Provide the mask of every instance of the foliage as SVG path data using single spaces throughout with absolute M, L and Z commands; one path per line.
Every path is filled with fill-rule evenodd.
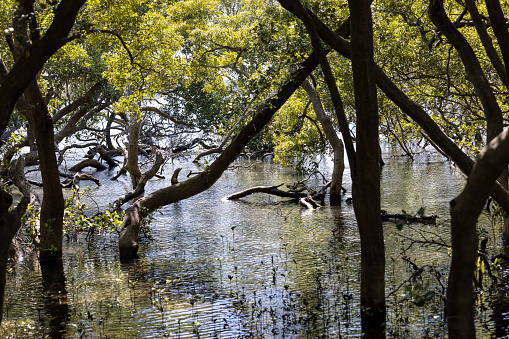
M 109 232 L 119 232 L 122 224 L 123 213 L 111 212 L 107 210 L 96 215 L 88 216 L 90 214 L 88 206 L 82 203 L 74 201 L 74 193 L 65 201 L 64 220 L 64 237 L 70 238 L 79 234 L 84 233 L 96 232 L 100 233 Z M 27 237 L 33 239 L 29 242 L 33 242 L 38 236 L 39 210 L 29 205 L 26 212 L 23 217 L 21 232 Z
M 436 34 L 427 14 L 427 3 L 414 1 L 408 2 L 394 0 L 379 2 L 374 6 L 374 28 L 377 63 L 382 66 L 396 84 L 419 105 L 425 108 L 442 129 L 462 147 L 474 155 L 481 148 L 486 136 L 486 128 L 482 108 L 466 75 L 463 64 L 456 52 L 441 36 Z M 381 99 L 381 119 L 382 133 L 392 142 L 411 148 L 412 143 L 428 144 L 421 136 L 420 128 L 410 121 L 385 99 Z M 506 112 L 506 97 L 498 91 L 503 86 L 487 56 L 472 25 L 464 25 L 459 29 L 473 47 L 488 79 L 493 83 L 494 92 L 498 97 L 502 110 Z M 447 9 L 452 21 L 460 18 L 464 8 L 455 2 L 447 2 Z M 463 18 L 465 22 L 470 19 L 468 12 Z
M 324 153 L 327 145 L 320 127 L 313 112 L 308 112 L 310 109 L 304 94 L 292 97 L 282 108 L 276 115 L 273 123 L 269 128 L 270 133 L 273 137 L 275 155 L 274 160 L 284 166 L 294 165 L 299 169 L 304 169 L 311 165 L 316 156 Z
M 97 214 L 93 216 L 87 216 L 87 210 L 89 210 L 88 206 L 80 202 L 75 202 L 75 190 L 65 203 L 64 218 L 64 235 L 69 238 L 71 236 L 85 232 L 92 232 L 96 231 L 100 233 L 107 232 L 119 232 L 122 224 L 123 213 L 111 212 L 107 210 L 102 213 Z M 79 194 L 83 194 L 88 190 L 85 190 Z

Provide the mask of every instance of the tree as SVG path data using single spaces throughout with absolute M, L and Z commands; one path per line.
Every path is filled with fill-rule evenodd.
M 15 60 L 12 68 L 8 71 L 1 59 L 0 62 L 4 71 L 1 77 L 0 94 L 0 132 L 4 131 L 8 123 L 18 98 L 32 85 L 36 86 L 34 80 L 46 61 L 61 47 L 70 40 L 69 36 L 78 12 L 86 0 L 71 1 L 63 0 L 55 7 L 54 18 L 49 28 L 40 38 L 33 24 L 36 17 L 31 17 L 30 28 L 30 36 L 32 43 L 26 46 Z M 0 187 L 0 193 L 2 197 L 2 224 L 0 229 L 2 242 L 2 250 L 0 254 L 0 305 L 3 305 L 7 256 L 7 249 L 20 225 L 20 220 L 29 199 L 22 200 L 15 212 L 7 212 L 12 202 L 12 198 Z M 24 8 L 32 8 L 34 2 L 28 1 L 24 4 Z M 61 244 L 61 237 L 58 242 Z
M 72 1 L 70 0 L 62 0 L 55 8 L 54 18 L 50 26 L 47 30 L 39 39 L 35 39 L 20 55 L 19 58 L 5 76 L 0 87 L 0 129 L 2 133 L 5 129 L 18 99 L 38 73 L 42 68 L 45 62 L 60 48 L 75 37 L 70 37 L 69 34 L 74 24 L 78 12 L 85 2 L 85 0 Z M 30 5 L 34 5 L 29 0 Z
M 289 76 L 284 72 L 276 73 L 277 77 L 271 78 L 273 70 L 270 66 L 265 74 L 267 79 L 272 79 L 268 84 L 263 82 L 260 88 L 274 91 L 269 98 L 262 102 L 256 102 L 255 113 L 249 122 L 245 122 L 243 127 L 239 130 L 237 135 L 233 138 L 228 146 L 222 149 L 219 157 L 196 176 L 178 184 L 154 192 L 140 199 L 127 209 L 124 217 L 122 230 L 119 240 L 119 248 L 121 256 L 129 258 L 137 255 L 138 246 L 137 241 L 141 217 L 144 210 L 150 212 L 162 206 L 190 197 L 207 189 L 216 181 L 240 153 L 247 143 L 255 137 L 270 121 L 276 112 L 288 99 L 317 65 L 316 54 L 312 54 L 302 63 L 294 67 L 287 81 L 281 85 L 277 83 L 282 75 Z M 253 65 L 265 69 L 265 65 L 254 62 Z M 239 69 L 243 66 L 239 63 L 234 65 Z M 218 50 L 229 49 L 221 45 Z M 339 32 L 348 32 L 344 28 Z M 266 49 L 261 52 L 266 53 Z M 255 57 L 255 61 L 260 60 Z
M 373 54 L 373 33 L 371 17 L 371 0 L 362 1 L 348 1 L 351 15 L 351 55 L 354 85 L 355 106 L 357 118 L 356 135 L 356 161 L 354 170 L 352 194 L 355 212 L 361 239 L 361 312 L 363 328 L 369 337 L 384 337 L 385 309 L 385 252 L 380 210 L 380 182 L 378 148 L 378 125 L 377 92 L 375 78 Z
M 13 197 L 3 190 L 0 190 L 0 230 L 1 234 L 0 253 L 0 323 L 1 323 L 3 312 L 3 304 L 5 292 L 7 267 L 8 255 L 8 251 L 12 240 L 21 225 L 21 218 L 24 213 L 29 201 L 25 196 L 16 208 L 10 211 L 9 208 L 11 208 Z
M 330 197 L 331 205 L 340 205 L 341 199 L 342 183 L 344 168 L 344 148 L 342 140 L 338 136 L 331 121 L 326 114 L 317 91 L 316 89 L 309 79 L 305 80 L 302 85 L 302 86 L 307 93 L 314 108 L 315 113 L 333 150 L 333 167 L 334 165 L 331 182 Z
M 472 274 L 474 270 L 478 247 L 477 220 L 497 179 L 506 168 L 509 162 L 509 129 L 507 129 L 498 136 L 492 139 L 479 155 L 466 184 L 461 194 L 450 202 L 451 219 L 452 259 L 447 290 L 447 318 L 449 338 L 475 338 L 475 329 L 473 316 L 474 300 L 472 281 Z
M 429 138 L 437 148 L 458 163 L 459 167 L 467 174 L 472 170 L 473 161 L 464 153 L 459 148 L 455 143 L 450 140 L 440 128 L 421 107 L 404 94 L 402 90 L 390 80 L 388 76 L 379 67 L 375 66 L 372 72 L 375 74 L 377 84 L 392 101 L 397 105 L 416 122 L 427 133 Z M 312 12 L 308 11 L 313 20 L 322 39 L 344 56 L 357 60 L 361 56 L 353 57 L 351 48 L 347 41 L 343 39 L 326 27 Z M 475 88 L 484 103 L 485 110 L 491 110 L 485 114 L 488 115 L 493 114 L 492 118 L 488 117 L 489 124 L 488 128 L 490 137 L 493 137 L 498 127 L 493 126 L 501 126 L 495 121 L 500 121 L 501 114 L 490 88 L 483 85 L 475 84 Z M 492 194 L 505 210 L 507 210 L 507 193 L 499 184 L 494 185 Z M 464 66 L 473 72 L 472 68 L 477 68 L 476 74 L 471 74 L 472 80 L 478 79 L 482 83 L 482 72 L 476 64 L 475 56 L 470 56 L 470 61 L 465 61 Z M 457 267 L 463 267 L 465 273 L 471 274 L 470 266 L 460 265 Z M 472 253 L 472 245 L 470 245 L 470 254 L 464 259 L 467 261 L 471 259 Z M 471 283 L 467 280 L 463 279 L 463 284 L 469 284 L 470 291 L 465 296 L 471 293 Z M 295 11 L 302 20 L 306 20 L 305 14 Z M 475 241 L 468 239 L 467 243 L 471 244 Z M 355 168 L 357 169 L 359 165 L 356 163 Z M 359 129 L 359 121 L 356 129 Z
M 138 246 L 138 235 L 141 221 L 144 211 L 151 212 L 158 208 L 193 196 L 211 187 L 228 167 L 237 157 L 248 142 L 262 130 L 279 108 L 283 105 L 317 65 L 316 56 L 311 56 L 303 63 L 301 68 L 294 72 L 292 78 L 280 87 L 282 88 L 264 104 L 260 106 L 250 122 L 248 122 L 214 162 L 197 175 L 182 182 L 156 191 L 138 200 L 126 210 L 119 239 L 119 249 L 121 257 L 132 258 L 137 256 Z

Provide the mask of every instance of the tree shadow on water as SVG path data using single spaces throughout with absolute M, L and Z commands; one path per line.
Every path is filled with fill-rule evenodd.
M 41 267 L 43 284 L 43 292 L 44 296 L 43 303 L 44 309 L 49 318 L 49 333 L 47 333 L 50 338 L 63 338 L 66 332 L 66 326 L 70 319 L 67 293 L 65 283 L 65 278 L 62 260 L 45 263 L 41 263 Z

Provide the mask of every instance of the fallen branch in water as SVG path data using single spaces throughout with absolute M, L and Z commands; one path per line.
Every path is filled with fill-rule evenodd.
M 385 210 L 381 210 L 381 212 L 382 220 L 385 221 L 393 219 L 399 220 L 403 220 L 409 222 L 417 222 L 430 223 L 434 223 L 438 217 L 437 215 L 423 215 L 417 214 L 413 215 L 402 213 L 389 213 Z
M 310 210 L 314 210 L 320 208 L 321 206 L 317 203 L 309 196 L 302 198 L 299 199 L 299 203 L 303 206 Z
M 97 160 L 93 159 L 86 159 L 68 169 L 73 172 L 78 172 L 82 170 L 83 168 L 88 167 L 92 167 L 96 169 L 97 171 L 101 171 L 107 169 L 107 167 L 103 164 Z
M 305 193 L 304 191 L 309 189 L 305 187 L 302 189 L 285 191 L 278 189 L 285 184 L 270 186 L 260 186 L 252 187 L 236 193 L 230 195 L 225 198 L 228 200 L 233 200 L 237 199 L 242 198 L 251 194 L 258 193 L 263 193 L 281 197 L 294 199 L 297 200 L 309 197 L 315 200 L 322 200 L 325 194 L 326 188 L 330 186 L 330 182 L 317 192 L 312 190 L 312 195 L 309 193 Z M 315 203 L 316 205 L 314 208 L 319 205 Z M 290 188 L 292 186 L 286 186 Z
M 233 194 L 226 197 L 227 200 L 233 200 L 241 198 L 256 193 L 264 193 L 273 195 L 281 197 L 292 198 L 296 199 L 305 198 L 308 194 L 300 192 L 284 191 L 279 189 L 283 184 L 279 185 L 269 186 L 258 186 L 249 188 L 239 192 Z

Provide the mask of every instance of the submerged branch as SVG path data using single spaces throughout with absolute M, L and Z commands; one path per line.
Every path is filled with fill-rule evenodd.
M 302 189 L 285 191 L 279 189 L 283 184 L 271 186 L 260 186 L 252 187 L 225 197 L 225 199 L 230 200 L 234 200 L 242 198 L 255 193 L 263 193 L 285 198 L 289 198 L 297 200 L 309 198 L 309 199 L 314 200 L 312 199 L 322 200 L 325 194 L 326 190 L 330 185 L 330 182 L 327 182 L 318 192 L 312 191 L 312 194 L 303 192 L 307 190 L 310 191 L 310 189 L 303 187 Z M 320 206 L 313 202 L 308 202 L 312 204 L 314 209 Z M 287 185 L 290 189 L 293 186 Z

